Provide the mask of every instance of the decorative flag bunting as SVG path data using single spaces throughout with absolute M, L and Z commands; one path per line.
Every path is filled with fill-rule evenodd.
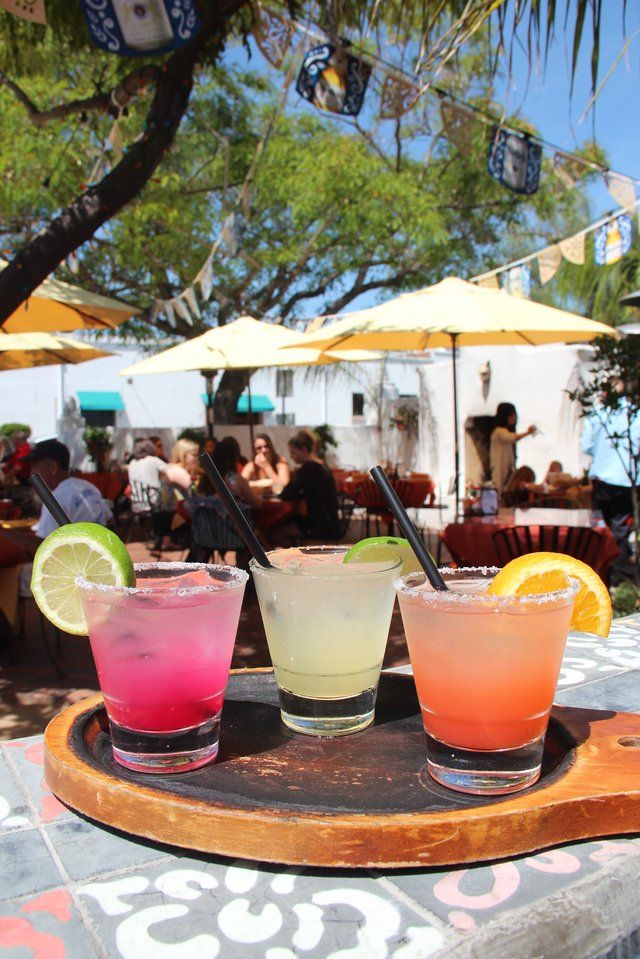
M 492 274 L 488 276 L 482 277 L 478 281 L 479 286 L 491 289 L 498 289 L 500 288 L 497 274 Z
M 471 151 L 476 124 L 476 117 L 473 112 L 465 109 L 455 103 L 442 98 L 440 105 L 440 110 L 443 127 L 446 136 L 457 148 L 461 152 L 465 154 Z
M 8 12 L 25 20 L 35 23 L 46 24 L 45 7 L 44 0 L 0 0 L 0 7 Z
M 162 303 L 161 310 L 165 313 L 168 322 L 171 327 L 175 329 L 177 324 L 172 300 L 168 300 L 160 302 Z
M 200 320 L 202 316 L 193 287 L 188 287 L 184 292 L 183 296 L 192 314 L 196 316 Z
M 631 217 L 626 214 L 622 214 L 597 229 L 594 236 L 594 260 L 597 265 L 609 265 L 619 261 L 628 251 L 631 247 L 632 231 Z
M 290 44 L 294 29 L 293 25 L 290 20 L 286 19 L 274 12 L 265 8 L 258 3 L 255 8 L 256 18 L 253 30 L 253 35 L 259 48 L 267 61 L 276 68 L 281 67 Z
M 204 302 L 209 301 L 213 286 L 213 256 L 210 256 L 205 263 L 197 279 L 200 285 L 201 294 Z
M 556 274 L 562 262 L 562 253 L 559 245 L 554 245 L 542 251 L 537 257 L 540 279 L 543 285 L 550 281 Z
M 577 265 L 584 265 L 585 261 L 585 233 L 580 233 L 564 239 L 559 242 L 559 247 L 563 256 L 567 261 Z
M 224 242 L 229 256 L 234 257 L 238 255 L 243 230 L 240 214 L 234 211 L 227 216 L 223 223 L 221 233 L 223 242 Z
M 193 325 L 193 320 L 185 298 L 181 295 L 172 299 L 172 303 L 177 314 L 190 325 Z
M 495 126 L 488 153 L 488 171 L 492 177 L 519 194 L 530 195 L 538 191 L 542 157 L 542 149 L 540 145 L 529 138 Z
M 295 86 L 299 94 L 320 108 L 336 113 L 355 116 L 359 112 L 373 65 L 384 75 L 380 96 L 380 120 L 396 119 L 412 108 L 426 91 L 440 98 L 443 132 L 463 153 L 469 150 L 475 124 L 491 125 L 493 132 L 488 161 L 490 174 L 512 190 L 527 195 L 537 192 L 541 170 L 542 146 L 554 151 L 553 168 L 559 180 L 570 189 L 586 171 L 608 173 L 613 180 L 622 181 L 611 188 L 623 209 L 632 206 L 635 192 L 633 179 L 606 169 L 599 163 L 557 148 L 540 137 L 511 129 L 482 109 L 460 102 L 455 95 L 431 81 L 426 84 L 419 77 L 396 66 L 391 67 L 374 54 L 365 51 L 366 61 L 347 51 L 348 41 L 341 40 L 339 46 L 327 40 L 307 52 Z M 286 31 L 287 26 L 320 42 L 326 34 L 316 24 L 308 25 L 281 12 L 273 12 L 258 4 L 254 28 L 256 42 L 268 60 L 275 65 L 282 57 L 291 38 Z M 441 81 L 455 82 L 455 74 L 441 64 L 437 72 Z M 356 91 L 352 99 L 352 81 Z M 270 46 L 278 48 L 275 55 Z
M 512 295 L 524 298 L 529 296 L 531 291 L 531 271 L 527 264 L 513 267 L 502 274 L 503 282 L 502 286 Z
M 583 173 L 585 173 L 590 167 L 589 163 L 581 161 L 579 157 L 569 155 L 556 151 L 553 156 L 552 161 L 552 167 L 555 173 L 567 189 L 571 189 L 575 184 Z
M 145 56 L 167 52 L 181 46 L 197 34 L 200 28 L 200 22 L 195 0 L 79 0 L 93 43 L 110 53 L 128 57 Z
M 328 42 L 310 49 L 305 55 L 296 84 L 298 94 L 319 108 L 337 114 L 355 116 L 360 112 L 372 68 L 367 62 L 351 55 L 344 46 L 336 47 Z
M 605 173 L 605 179 L 608 190 L 619 206 L 625 209 L 632 209 L 635 205 L 636 196 L 634 184 L 630 179 L 621 177 L 615 174 Z
M 385 78 L 382 89 L 379 115 L 381 119 L 398 119 L 412 109 L 420 96 L 420 91 L 415 84 L 389 74 Z

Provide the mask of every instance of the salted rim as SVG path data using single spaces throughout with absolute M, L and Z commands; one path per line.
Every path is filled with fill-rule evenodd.
M 306 569 L 314 569 L 313 573 L 305 572 L 305 579 L 319 578 L 326 579 L 344 579 L 342 562 L 332 565 L 314 567 L 310 565 Z M 354 570 L 354 574 L 350 574 L 350 580 L 352 575 L 367 576 L 387 573 L 401 567 L 403 562 L 398 556 L 392 561 L 390 560 L 388 565 L 382 565 L 384 561 L 376 562 L 383 567 L 373 570 L 360 568 L 355 572 L 358 566 L 364 566 L 364 564 L 347 564 Z M 275 566 L 270 568 L 264 567 L 253 557 L 248 565 L 253 573 L 257 572 L 262 575 L 271 575 L 276 574 L 286 576 L 295 576 L 299 571 Z M 341 544 L 335 545 L 327 544 L 319 547 L 309 547 L 318 555 L 334 553 L 341 553 L 346 554 L 351 547 Z M 306 547 L 291 547 L 271 550 L 266 554 L 268 559 L 277 553 L 297 551 Z
M 408 585 L 407 581 L 413 577 L 426 575 L 419 572 L 412 572 L 396 580 L 394 586 L 399 594 L 421 600 L 424 605 L 449 604 L 460 605 L 481 604 L 499 608 L 506 605 L 545 605 L 574 599 L 581 587 L 580 581 L 568 575 L 569 585 L 561 590 L 519 596 L 515 595 L 496 596 L 475 592 L 461 592 L 449 590 L 426 590 Z M 495 576 L 499 571 L 499 567 L 482 567 L 440 568 L 442 576 L 453 578 L 458 574 L 476 574 L 484 577 Z
M 168 587 L 161 590 L 163 596 L 186 596 L 217 592 L 231 588 L 235 589 L 245 584 L 249 579 L 248 573 L 235 567 L 219 564 L 160 562 L 158 563 L 134 563 L 134 569 L 137 573 L 152 570 L 163 570 L 191 572 L 198 570 L 208 570 L 223 571 L 231 574 L 231 579 L 224 583 L 213 583 L 205 585 Z M 139 587 L 135 586 L 131 587 L 115 585 L 91 583 L 82 576 L 77 576 L 74 581 L 76 586 L 87 591 L 95 591 L 108 594 L 133 595 L 141 595 L 159 593 L 152 587 L 147 586 Z

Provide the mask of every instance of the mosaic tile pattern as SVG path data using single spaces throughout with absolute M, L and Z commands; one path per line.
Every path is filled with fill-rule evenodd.
M 603 896 L 619 880 L 626 893 L 627 927 L 623 936 L 614 926 L 600 956 L 623 956 L 624 943 L 637 941 L 632 915 L 640 923 L 640 837 L 603 839 L 562 846 L 531 855 L 474 867 L 403 870 L 389 872 L 300 870 L 199 855 L 128 837 L 78 816 L 54 799 L 44 781 L 42 736 L 5 743 L 0 748 L 0 949 L 3 959 L 63 959 L 67 957 L 131 959 L 416 959 L 474 954 L 476 938 L 495 929 L 495 954 L 509 956 L 507 940 L 501 942 L 499 930 L 512 919 L 522 929 L 532 915 L 530 933 L 518 947 L 518 958 L 563 956 L 564 935 L 595 913 Z M 558 703 L 640 711 L 640 615 L 616 623 L 606 644 L 575 633 L 569 640 L 557 699 Z M 572 903 L 571 917 L 550 933 L 545 911 L 562 895 Z M 586 948 L 570 955 L 594 959 Z

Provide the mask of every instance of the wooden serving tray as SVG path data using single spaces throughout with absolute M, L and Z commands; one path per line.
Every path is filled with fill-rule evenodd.
M 45 732 L 45 776 L 54 794 L 78 812 L 127 833 L 195 850 L 276 863 L 336 867 L 394 867 L 446 865 L 509 857 L 567 841 L 640 831 L 640 715 L 555 707 L 548 735 L 541 781 L 527 790 L 505 797 L 478 798 L 447 790 L 431 780 L 426 770 L 426 743 L 411 676 L 382 674 L 375 724 L 359 734 L 335 739 L 318 739 L 292 733 L 280 721 L 275 683 L 271 669 L 232 672 L 222 718 L 220 752 L 216 763 L 182 775 L 158 776 L 132 773 L 114 763 L 105 711 L 100 695 L 76 704 L 54 718 Z

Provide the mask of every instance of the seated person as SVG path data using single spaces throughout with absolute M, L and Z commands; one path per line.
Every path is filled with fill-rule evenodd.
M 177 488 L 184 494 L 189 492 L 197 481 L 199 472 L 198 465 L 198 457 L 200 450 L 198 443 L 188 439 L 179 439 L 173 447 L 171 460 L 167 465 L 163 478 Z
M 132 458 L 127 467 L 130 489 L 131 509 L 134 514 L 149 514 L 153 537 L 153 549 L 157 551 L 174 548 L 170 539 L 171 527 L 175 505 L 175 496 L 168 473 L 170 466 L 156 455 L 154 444 L 149 440 L 135 440 Z
M 561 462 L 555 460 L 550 463 L 544 482 L 547 487 L 547 491 L 556 492 L 560 492 L 577 485 L 581 483 L 580 478 L 575 477 L 568 473 L 564 472 Z
M 131 459 L 127 467 L 128 476 L 131 487 L 131 501 L 133 513 L 148 512 L 150 507 L 159 507 L 161 498 L 161 486 L 163 478 L 167 470 L 168 464 L 159 458 L 155 453 L 154 444 L 149 440 L 136 440 L 134 446 Z
M 286 459 L 278 455 L 268 434 L 257 434 L 254 440 L 254 459 L 246 464 L 242 471 L 242 476 L 252 484 L 272 490 L 277 493 L 290 481 L 290 471 Z
M 5 471 L 5 467 L 8 469 L 13 452 L 13 448 L 10 439 L 6 436 L 0 436 L 0 486 L 9 486 L 13 484 L 13 477 L 10 477 Z
M 164 448 L 164 443 L 161 437 L 157 435 L 153 435 L 149 437 L 149 441 L 153 444 L 154 448 L 154 452 L 157 457 L 161 459 L 165 462 L 169 462 L 169 457 L 168 457 Z
M 269 539 L 273 544 L 283 546 L 290 545 L 294 538 L 302 533 L 304 537 L 311 539 L 320 539 L 330 543 L 340 537 L 339 528 L 338 501 L 334 478 L 329 469 L 315 457 L 313 450 L 313 442 L 307 431 L 300 432 L 289 441 L 290 457 L 297 466 L 290 481 L 280 494 L 283 501 L 293 500 L 300 501 L 304 504 L 305 513 L 287 518 L 284 522 L 269 529 Z
M 212 459 L 218 470 L 236 499 L 245 503 L 255 510 L 259 510 L 262 505 L 262 498 L 252 490 L 247 479 L 239 471 L 240 458 L 241 454 L 239 445 L 235 437 L 227 436 L 217 443 Z
M 227 509 L 213 488 L 207 476 L 203 475 L 200 480 L 196 494 L 186 498 L 185 505 L 192 518 L 193 532 L 192 548 L 186 562 L 207 562 L 213 550 L 217 549 L 223 558 L 228 550 L 236 552 L 236 566 L 247 569 L 250 555 L 228 515 Z M 216 445 L 212 458 L 225 483 L 239 504 L 249 522 L 251 522 L 251 509 L 258 510 L 262 507 L 262 499 L 250 487 L 248 482 L 238 471 L 239 443 L 232 437 L 226 437 Z
M 72 522 L 91 522 L 106 526 L 113 519 L 110 507 L 98 489 L 90 482 L 70 475 L 70 453 L 68 447 L 55 438 L 37 443 L 27 458 L 33 470 L 41 475 Z M 57 524 L 47 509 L 43 504 L 38 523 L 35 529 L 36 538 L 42 540 L 57 528 Z
M 106 526 L 113 519 L 110 507 L 94 485 L 80 478 L 71 476 L 69 468 L 70 454 L 68 447 L 55 438 L 38 442 L 28 455 L 28 461 L 34 472 L 39 473 L 52 492 L 72 522 L 91 522 Z M 7 530 L 5 535 L 32 557 L 44 538 L 57 528 L 57 524 L 46 507 L 42 505 L 39 520 L 33 531 Z M 20 595 L 30 595 L 31 563 L 23 567 L 20 577 Z
M 23 485 L 27 484 L 31 470 L 31 465 L 28 458 L 32 448 L 28 441 L 29 433 L 24 430 L 15 430 L 11 436 L 12 451 L 10 456 L 3 466 L 4 476 L 4 481 L 16 482 Z
M 535 482 L 535 474 L 532 468 L 527 466 L 522 466 L 515 470 L 508 479 L 502 494 L 502 504 L 507 507 L 519 506 L 530 502 L 530 493 L 538 489 Z

